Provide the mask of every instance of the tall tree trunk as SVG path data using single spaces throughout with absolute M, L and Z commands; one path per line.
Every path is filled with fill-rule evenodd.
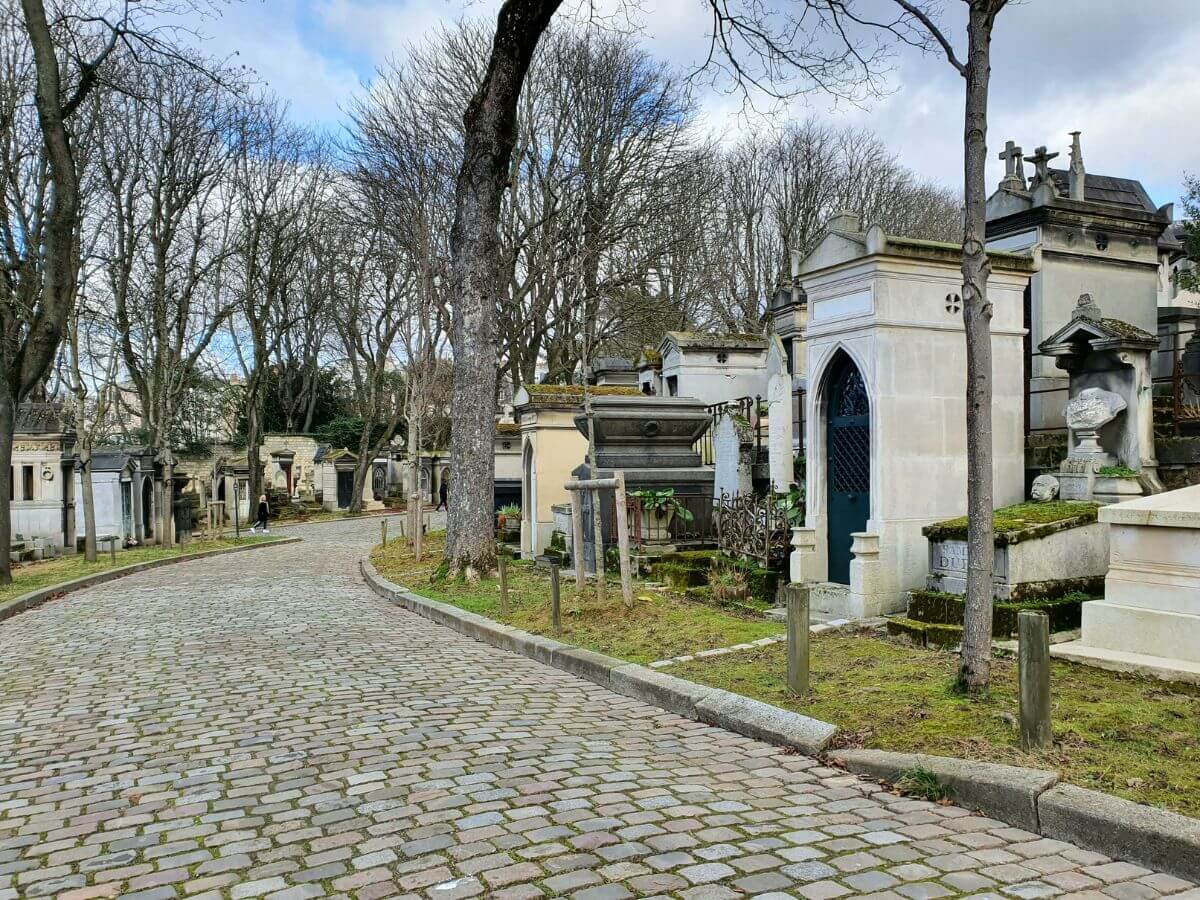
M 264 493 L 263 478 L 263 467 L 261 462 L 262 426 L 260 412 L 262 407 L 258 393 L 258 388 L 255 386 L 250 389 L 247 405 L 247 450 L 248 476 L 248 493 L 252 509 L 256 509 L 259 496 Z
M 11 499 L 13 490 L 12 477 L 12 450 L 15 425 L 15 406 L 7 379 L 0 382 L 0 586 L 11 583 L 10 545 L 11 541 Z
M 517 130 L 516 107 L 532 55 L 561 0 L 506 0 L 500 11 L 487 72 L 465 111 L 464 157 L 456 183 L 454 219 L 451 234 L 451 295 L 455 303 L 451 339 L 454 355 L 451 444 L 452 486 L 448 515 L 446 553 L 451 569 L 474 577 L 491 569 L 495 560 L 493 501 L 494 491 L 493 447 L 496 380 L 495 304 L 500 283 L 498 233 L 500 207 Z
M 967 368 L 966 407 L 967 455 L 968 564 L 963 637 L 958 685 L 965 692 L 977 693 L 987 689 L 990 673 L 992 617 L 992 575 L 994 559 L 991 317 L 993 308 L 986 295 L 990 266 L 985 248 L 986 210 L 987 109 L 990 74 L 990 37 L 995 13 L 993 0 L 976 0 L 970 5 L 966 74 L 964 149 L 965 211 L 962 269 Z
M 31 391 L 39 387 L 58 350 L 73 299 L 78 259 L 75 241 L 75 228 L 79 203 L 78 177 L 62 104 L 62 88 L 58 57 L 42 0 L 21 0 L 25 30 L 32 48 L 36 74 L 35 102 L 41 134 L 47 156 L 51 186 L 41 249 L 44 271 L 40 297 L 23 342 L 5 340 L 0 356 L 4 386 L 0 393 L 0 462 L 5 467 L 0 482 L 9 481 L 16 410 L 22 399 Z M 11 483 L 0 507 L 0 584 L 10 583 Z M 80 102 L 94 80 L 86 88 L 82 83 L 76 93 Z
M 85 439 L 78 445 L 78 457 L 83 511 L 85 538 L 84 545 L 86 562 L 97 562 L 97 538 L 92 478 L 92 455 L 90 440 Z

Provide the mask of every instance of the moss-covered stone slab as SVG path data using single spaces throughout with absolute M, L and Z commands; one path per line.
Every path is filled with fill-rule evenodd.
M 1006 546 L 1050 535 L 1057 532 L 1090 524 L 1096 522 L 1100 504 L 1084 501 L 1055 501 L 1042 503 L 1028 502 L 997 509 L 993 517 L 995 536 L 994 541 L 997 546 Z M 925 526 L 921 533 L 932 542 L 951 540 L 967 540 L 967 518 L 964 516 Z

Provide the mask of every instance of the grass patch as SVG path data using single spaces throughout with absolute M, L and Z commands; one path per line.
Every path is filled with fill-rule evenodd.
M 82 553 L 50 560 L 22 564 L 13 568 L 13 583 L 0 586 L 0 604 L 27 593 L 114 568 L 106 547 L 98 551 L 98 560 L 94 563 L 87 563 Z M 191 540 L 183 546 L 161 547 L 152 545 L 117 551 L 115 567 L 196 553 L 203 551 L 271 541 L 279 538 L 268 536 L 244 536 L 239 540 L 230 537 L 204 540 Z
M 624 609 L 619 582 L 609 579 L 605 603 L 600 603 L 590 583 L 581 598 L 576 596 L 572 572 L 563 569 L 561 581 L 562 641 L 626 660 L 641 663 L 746 642 L 783 632 L 783 625 L 731 610 L 717 609 L 667 590 L 650 588 L 635 579 L 633 610 Z M 426 537 L 423 561 L 417 562 L 402 541 L 391 542 L 386 549 L 376 547 L 371 558 L 380 574 L 431 599 L 438 600 L 536 634 L 551 636 L 549 575 L 527 561 L 511 561 L 508 567 L 509 616 L 499 615 L 499 582 L 493 576 L 474 583 L 437 577 L 442 567 L 443 533 Z
M 1046 751 L 1024 752 L 1018 746 L 1016 661 L 995 659 L 991 690 L 986 698 L 970 700 L 951 693 L 959 659 L 952 653 L 916 648 L 867 633 L 814 635 L 811 646 L 811 698 L 806 701 L 788 695 L 785 688 L 786 657 L 781 645 L 672 666 L 671 674 L 732 691 L 834 723 L 841 729 L 840 746 L 918 752 L 1057 770 L 1066 782 L 1200 817 L 1200 687 L 1166 683 L 1055 661 L 1051 678 L 1055 745 Z
M 901 772 L 895 786 L 902 791 L 913 796 L 932 802 L 938 802 L 948 797 L 947 791 L 939 782 L 935 774 L 919 766 Z
M 1048 502 L 1024 502 L 995 510 L 993 518 L 996 544 L 1002 545 L 1043 536 L 1066 528 L 1089 524 L 1096 521 L 1099 504 L 1085 501 L 1052 501 Z M 926 526 L 921 531 L 930 541 L 961 540 L 967 539 L 967 518 L 963 516 Z

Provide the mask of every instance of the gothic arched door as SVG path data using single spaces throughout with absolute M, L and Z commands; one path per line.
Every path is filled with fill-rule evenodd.
M 851 533 L 865 531 L 870 512 L 870 413 L 868 396 L 861 374 L 853 361 L 843 354 L 834 364 L 830 376 L 828 394 L 826 448 L 828 547 L 828 578 L 831 583 L 849 584 Z

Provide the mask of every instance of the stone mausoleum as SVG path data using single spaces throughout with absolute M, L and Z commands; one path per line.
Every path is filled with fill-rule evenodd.
M 888 236 L 878 225 L 864 231 L 857 216 L 843 213 L 830 221 L 823 238 L 798 267 L 798 281 L 807 301 L 806 343 L 808 387 L 806 395 L 807 500 L 806 523 L 793 534 L 792 581 L 809 582 L 812 607 L 819 613 L 852 617 L 877 615 L 903 607 L 905 591 L 924 586 L 928 565 L 928 545 L 920 530 L 928 523 L 966 513 L 965 340 L 963 331 L 960 246 Z M 1035 253 L 992 252 L 989 297 L 992 303 L 994 490 L 997 507 L 1022 500 L 1024 489 L 1024 411 L 1022 299 L 1036 265 Z

